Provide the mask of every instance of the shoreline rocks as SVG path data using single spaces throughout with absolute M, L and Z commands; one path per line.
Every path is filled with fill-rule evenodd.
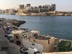
M 25 21 L 13 19 L 10 19 L 0 18 L 0 22 L 7 22 L 15 26 L 19 27 L 21 27 L 19 26 L 23 24 L 27 22 Z
M 15 26 L 19 27 L 21 27 L 19 26 L 23 24 L 27 22 L 25 21 L 17 20 L 13 19 L 15 20 L 8 20 L 8 22 Z

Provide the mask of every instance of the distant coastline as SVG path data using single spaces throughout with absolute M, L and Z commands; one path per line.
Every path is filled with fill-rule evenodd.
M 72 16 L 72 12 L 66 12 L 54 11 L 49 11 L 51 12 L 46 12 L 34 13 L 16 13 L 16 15 L 25 16 Z
M 8 14 L 15 15 L 28 16 L 72 16 L 72 12 L 68 11 L 57 11 L 56 8 L 56 4 L 52 4 L 50 5 L 51 4 L 44 5 L 34 6 L 34 7 L 30 5 L 32 4 L 25 4 L 27 5 L 22 4 L 18 6 L 20 7 L 16 9 L 11 9 L 1 10 L 0 8 L 0 14 Z
M 33 13 L 13 13 L 15 14 L 7 13 L 0 13 L 1 14 L 15 15 L 26 16 L 72 16 L 72 12 L 68 12 L 56 11 L 48 11 L 50 12 L 45 12 Z

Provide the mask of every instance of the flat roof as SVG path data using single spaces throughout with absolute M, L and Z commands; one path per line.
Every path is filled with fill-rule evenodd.
M 69 41 L 61 41 L 58 45 L 58 47 L 69 47 L 71 44 L 71 42 Z

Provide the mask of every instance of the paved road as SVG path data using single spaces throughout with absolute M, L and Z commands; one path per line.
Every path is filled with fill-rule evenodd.
M 22 54 L 20 51 L 20 47 L 17 45 L 13 43 L 9 43 L 9 45 L 8 54 Z
M 3 51 L 8 52 L 8 54 L 22 54 L 20 51 L 20 47 L 14 43 L 10 43 L 6 37 L 4 37 L 5 33 L 4 30 L 0 24 L 0 42 L 1 44 L 0 45 L 3 46 L 10 47 L 7 49 Z M 3 52 L 1 50 L 0 54 Z M 3 23 L 3 25 L 4 25 L 4 24 Z

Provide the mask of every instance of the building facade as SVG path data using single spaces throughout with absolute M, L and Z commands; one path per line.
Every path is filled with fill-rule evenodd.
M 37 13 L 44 12 L 55 11 L 56 9 L 56 5 L 54 4 L 49 5 L 45 5 L 41 6 L 42 5 L 33 7 L 32 8 L 31 4 L 27 4 L 24 8 L 24 5 L 20 5 L 20 8 L 19 9 L 23 11 L 21 12 L 28 13 Z
M 51 11 L 55 11 L 56 9 L 56 5 L 55 4 L 51 4 L 51 8 L 50 9 Z
M 24 5 L 22 4 L 23 5 L 19 5 L 19 9 L 24 9 Z

